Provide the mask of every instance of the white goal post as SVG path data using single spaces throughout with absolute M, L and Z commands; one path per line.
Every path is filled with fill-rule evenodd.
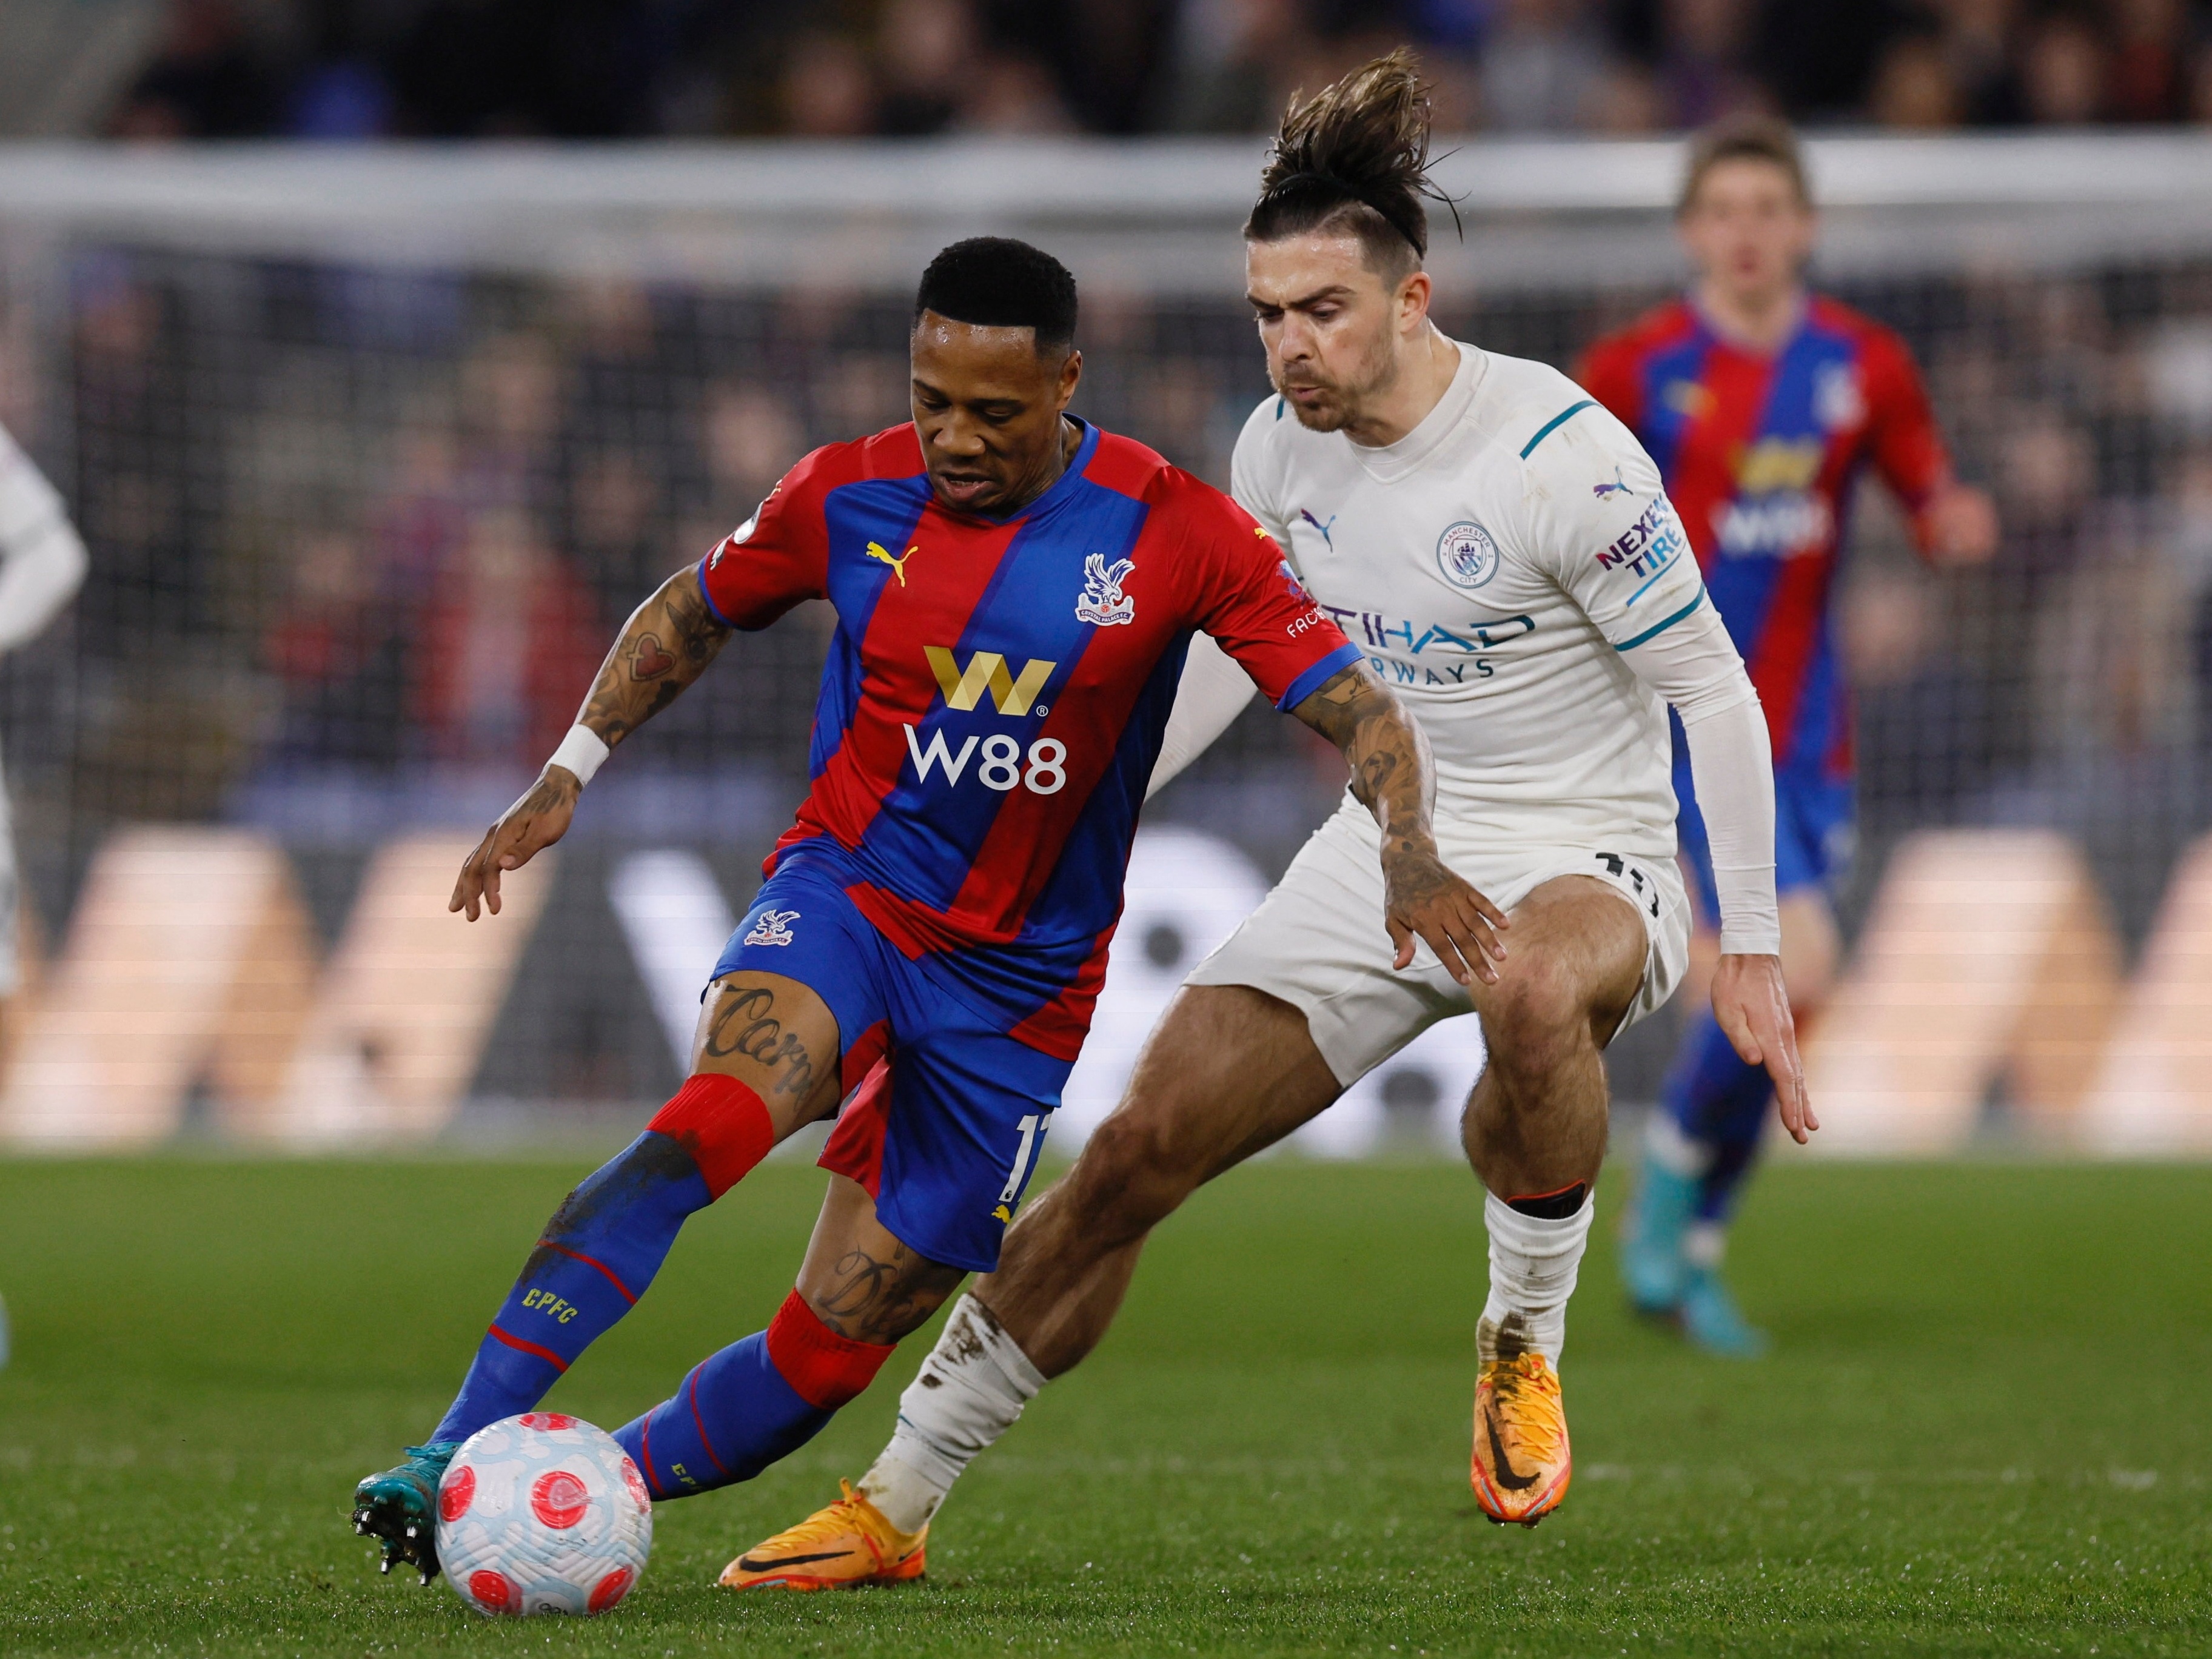
M 853 143 L 775 142 L 639 146 L 251 144 L 167 149 L 64 143 L 0 146 L 0 226 L 135 237 L 256 255 L 750 283 L 817 280 L 901 292 L 934 247 L 961 234 L 996 233 L 1048 240 L 1079 273 L 1113 289 L 1196 295 L 1235 291 L 1238 226 L 1249 207 L 1264 143 L 1229 139 L 960 140 Z M 1988 259 L 2023 270 L 2062 270 L 2088 261 L 2188 252 L 2212 242 L 2212 139 L 2189 134 L 2033 135 L 1940 137 L 1818 137 L 1808 143 L 1815 190 L 1827 216 L 1821 266 L 1834 272 L 1931 270 Z M 1437 210 L 1432 253 L 1440 281 L 1644 286 L 1674 258 L 1665 233 L 1684 152 L 1680 141 L 1438 139 L 1435 175 L 1468 226 L 1463 245 Z

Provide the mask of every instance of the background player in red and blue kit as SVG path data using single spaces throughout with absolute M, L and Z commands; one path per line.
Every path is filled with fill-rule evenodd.
M 1801 1030 L 1827 991 L 1838 953 L 1830 890 L 1849 854 L 1853 823 L 1851 709 L 1831 607 L 1855 485 L 1870 463 L 1906 509 L 1923 555 L 1938 563 L 1986 559 L 1996 544 L 1996 517 L 1986 495 L 1956 482 L 1917 374 L 1901 340 L 1874 321 L 1802 286 L 1817 225 L 1796 142 L 1784 125 L 1755 118 L 1716 127 L 1692 146 L 1677 223 L 1696 271 L 1692 291 L 1591 349 L 1577 378 L 1633 430 L 1656 462 L 1691 537 L 1710 593 L 1749 671 L 1768 717 L 1777 796 L 1776 868 L 1784 972 Z M 1754 1158 L 1771 1089 L 1764 1070 L 1741 1061 L 1709 1012 L 1695 1013 L 1654 1125 L 1622 1255 L 1631 1297 L 1644 1312 L 1676 1315 L 1691 1340 L 1721 1352 L 1754 1353 L 1765 1341 L 1743 1319 L 1718 1272 L 1727 1217 Z M 1708 927 L 1717 913 L 1711 860 L 1677 722 L 1674 776 L 1682 848 Z
M 1503 918 L 1438 860 L 1426 818 L 1432 781 L 1419 729 L 1286 572 L 1279 550 L 1242 508 L 1143 447 L 1065 414 L 1079 377 L 1074 280 L 1050 257 L 1022 243 L 981 238 L 945 249 L 923 276 L 911 341 L 913 422 L 809 455 L 697 569 L 680 572 L 632 617 L 554 761 L 464 865 L 452 908 L 499 909 L 499 878 L 562 836 L 587 779 L 611 748 L 698 676 L 735 630 L 760 629 L 805 599 L 827 598 L 838 617 L 818 699 L 807 798 L 766 866 L 767 880 L 713 972 L 686 1084 L 630 1146 L 576 1188 L 555 1214 L 480 1346 L 457 1398 L 425 1445 L 356 1491 L 356 1527 L 385 1540 L 385 1557 L 435 1571 L 431 1505 L 452 1452 L 479 1427 L 534 1407 L 560 1375 L 645 1291 L 686 1217 L 717 1200 L 784 1136 L 847 1105 L 823 1157 L 830 1188 L 795 1287 L 769 1328 L 708 1357 L 660 1404 L 617 1433 L 657 1498 L 744 1480 L 811 1437 L 969 1273 L 992 1269 L 1086 1030 L 1117 917 L 1135 823 L 1193 633 L 1210 633 L 1279 703 L 1339 744 L 1383 830 L 1387 924 L 1409 961 L 1417 935 L 1464 980 L 1486 969 Z

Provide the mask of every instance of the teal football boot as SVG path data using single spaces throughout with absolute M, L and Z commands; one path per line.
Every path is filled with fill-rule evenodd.
M 1638 1191 L 1619 1249 L 1620 1277 L 1632 1307 L 1640 1314 L 1658 1318 L 1674 1314 L 1684 1295 L 1686 1271 L 1683 1255 L 1684 1237 L 1699 1194 L 1699 1179 L 1670 1170 L 1648 1153 L 1642 1162 Z
M 1719 1357 L 1754 1359 L 1765 1354 L 1770 1346 L 1768 1336 L 1747 1322 L 1716 1267 L 1692 1267 L 1685 1276 L 1678 1315 L 1684 1334 L 1694 1346 Z
M 379 1571 L 388 1574 L 396 1561 L 416 1568 L 426 1586 L 439 1571 L 435 1540 L 438 1488 L 460 1442 L 437 1442 L 406 1449 L 405 1462 L 362 1480 L 356 1489 L 353 1519 L 356 1534 L 379 1539 L 383 1548 Z

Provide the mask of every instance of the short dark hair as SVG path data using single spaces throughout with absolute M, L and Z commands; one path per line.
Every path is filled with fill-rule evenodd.
M 1808 207 L 1813 204 L 1807 168 L 1796 134 L 1785 122 L 1767 115 L 1745 114 L 1724 118 L 1695 133 L 1691 142 L 1676 208 L 1678 215 L 1688 212 L 1707 174 L 1717 165 L 1734 161 L 1754 161 L 1776 167 L 1787 176 L 1800 203 Z
M 1030 244 L 1013 239 L 988 236 L 966 239 L 943 248 L 926 268 L 917 291 L 914 319 L 917 325 L 925 311 L 975 326 L 1032 327 L 1040 354 L 1064 353 L 1073 348 L 1078 316 L 1078 294 L 1074 277 L 1056 258 Z
M 1243 230 L 1247 240 L 1267 242 L 1316 231 L 1350 234 L 1361 242 L 1364 264 L 1392 281 L 1400 280 L 1419 267 L 1426 251 L 1428 228 L 1425 198 L 1449 201 L 1428 177 L 1432 110 L 1412 53 L 1401 48 L 1364 65 L 1310 98 L 1294 94 L 1263 170 L 1261 192 Z

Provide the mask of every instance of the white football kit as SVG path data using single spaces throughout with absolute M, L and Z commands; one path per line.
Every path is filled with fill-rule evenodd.
M 0 655 L 19 647 L 43 629 L 76 592 L 88 568 L 85 548 L 69 521 L 62 499 L 4 429 L 0 429 Z M 20 953 L 20 883 L 6 794 L 0 787 L 0 999 L 13 995 L 21 987 L 22 973 Z
M 1433 748 L 1437 782 L 1433 827 L 1444 862 L 1506 911 L 1553 878 L 1581 874 L 1610 884 L 1640 915 L 1649 939 L 1644 982 L 1622 1027 L 1662 1006 L 1684 971 L 1691 916 L 1677 867 L 1667 703 L 1683 714 L 1702 801 L 1713 775 L 1716 877 L 1722 888 L 1724 950 L 1777 950 L 1772 882 L 1772 794 L 1765 726 L 1747 674 L 1705 592 L 1696 560 L 1653 463 L 1624 426 L 1553 368 L 1460 344 L 1458 373 L 1434 410 L 1398 443 L 1372 448 L 1304 428 L 1278 398 L 1266 400 L 1248 420 L 1234 453 L 1231 493 L 1282 545 L 1293 572 L 1416 714 Z M 1252 986 L 1298 1006 L 1339 1080 L 1349 1085 L 1438 1020 L 1469 1011 L 1469 996 L 1424 945 L 1401 974 L 1383 925 L 1379 829 L 1349 793 L 1259 908 L 1188 981 Z M 1254 689 L 1240 671 L 1200 639 L 1186 669 L 1154 789 L 1224 730 Z

